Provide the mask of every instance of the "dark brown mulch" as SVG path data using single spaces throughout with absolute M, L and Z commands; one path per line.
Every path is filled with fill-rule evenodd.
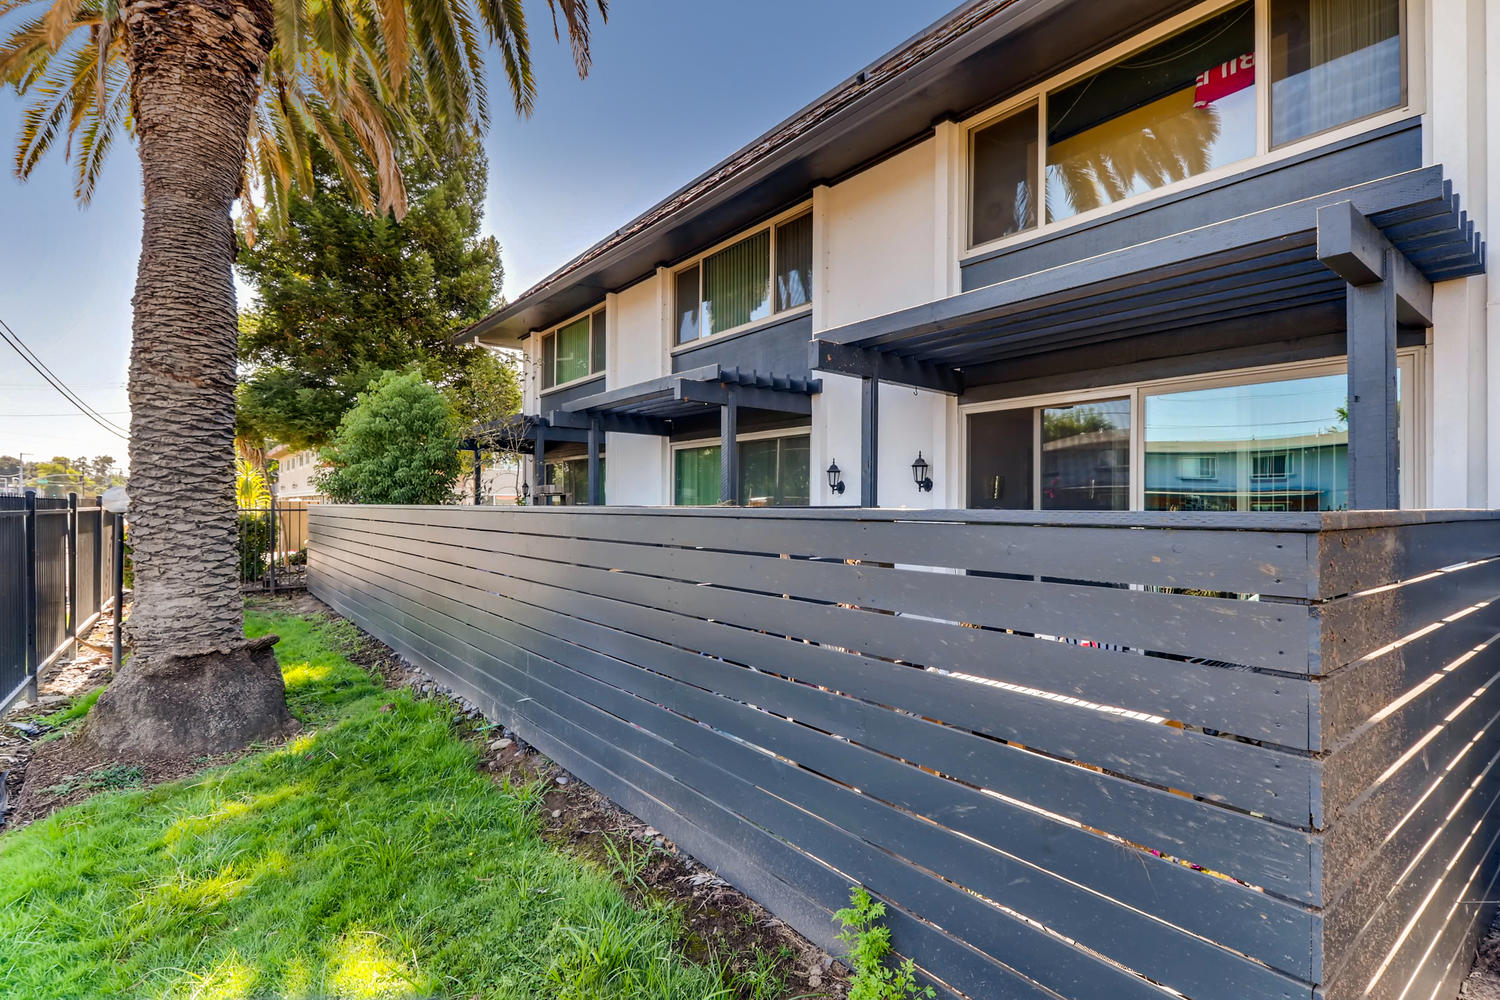
M 544 835 L 553 844 L 610 870 L 618 870 L 621 858 L 638 869 L 624 888 L 637 904 L 648 898 L 678 903 L 684 915 L 683 950 L 700 962 L 715 958 L 737 971 L 746 971 L 757 955 L 773 956 L 788 997 L 842 1000 L 849 994 L 847 970 L 811 942 L 687 855 L 656 831 L 524 743 L 516 734 L 486 724 L 478 713 L 466 707 L 465 720 L 475 737 L 485 742 L 480 766 L 498 782 L 509 778 L 512 783 L 547 782 L 541 815 Z M 362 643 L 345 654 L 363 666 L 378 672 L 390 686 L 407 686 L 422 692 L 443 693 L 428 674 L 405 663 L 390 649 L 361 631 Z M 340 616 L 305 593 L 278 607 L 267 601 L 265 609 Z

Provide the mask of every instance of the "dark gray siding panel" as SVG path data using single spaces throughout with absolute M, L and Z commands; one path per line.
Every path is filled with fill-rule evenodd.
M 1422 166 L 1420 119 L 1409 119 L 1275 163 L 1268 164 L 1053 235 L 999 249 L 962 264 L 962 286 L 965 291 L 1250 213 L 1413 169 Z
M 812 334 L 812 320 L 809 312 L 746 333 L 718 341 L 708 338 L 692 349 L 673 355 L 673 372 L 680 372 L 715 363 L 722 367 L 805 378 L 810 377 L 807 346 Z
M 561 389 L 543 391 L 540 397 L 540 411 L 544 415 L 549 411 L 563 408 L 566 404 L 603 391 L 607 388 L 605 378 L 601 376 Z

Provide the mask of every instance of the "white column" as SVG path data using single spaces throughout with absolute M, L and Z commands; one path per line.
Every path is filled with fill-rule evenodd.
M 1490 349 L 1490 342 L 1500 336 L 1499 315 L 1486 308 L 1488 278 L 1479 277 L 1442 282 L 1434 286 L 1431 362 L 1431 439 L 1427 442 L 1429 482 L 1427 498 L 1404 498 L 1407 506 L 1465 507 L 1486 505 L 1488 497 L 1500 495 L 1488 482 L 1500 469 L 1490 452 L 1500 438 L 1489 433 L 1499 399 L 1491 387 L 1500 381 L 1500 370 L 1492 371 L 1500 356 Z M 1424 144 L 1429 162 L 1441 164 L 1466 210 L 1486 234 L 1486 207 L 1492 200 L 1487 168 L 1488 101 L 1486 72 L 1487 22 L 1485 4 L 1465 0 L 1428 0 L 1426 21 L 1428 98 Z M 1485 0 L 1498 13 L 1500 2 Z

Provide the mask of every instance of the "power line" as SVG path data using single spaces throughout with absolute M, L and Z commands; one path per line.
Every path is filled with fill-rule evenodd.
M 0 320 L 0 339 L 6 339 L 22 356 L 24 360 L 61 394 L 92 419 L 121 436 L 129 435 L 124 428 L 105 418 L 91 406 L 86 403 L 53 372 L 41 360 L 7 324 Z
M 0 320 L 0 339 L 10 345 L 32 369 L 82 413 L 105 430 L 123 439 L 128 440 L 128 431 L 104 417 L 81 399 L 32 352 L 7 324 Z

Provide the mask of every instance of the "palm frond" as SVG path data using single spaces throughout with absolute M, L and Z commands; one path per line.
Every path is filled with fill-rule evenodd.
M 241 182 L 242 218 L 248 234 L 265 224 L 286 225 L 291 198 L 313 186 L 314 146 L 323 148 L 359 204 L 369 211 L 405 215 L 407 194 L 400 166 L 403 148 L 423 156 L 435 155 L 412 108 L 419 105 L 450 136 L 488 124 L 490 111 L 484 64 L 488 45 L 495 45 L 516 112 L 530 115 L 535 103 L 535 85 L 524 0 L 267 0 L 274 37 L 246 134 L 246 160 Z M 134 119 L 121 0 L 0 0 L 0 85 L 11 85 L 24 100 L 13 166 L 25 178 L 59 142 L 75 171 L 75 195 L 85 204 L 94 196 L 102 167 L 120 135 L 133 136 Z M 593 16 L 607 20 L 607 0 L 547 0 L 556 39 L 565 32 L 580 76 L 589 71 Z

